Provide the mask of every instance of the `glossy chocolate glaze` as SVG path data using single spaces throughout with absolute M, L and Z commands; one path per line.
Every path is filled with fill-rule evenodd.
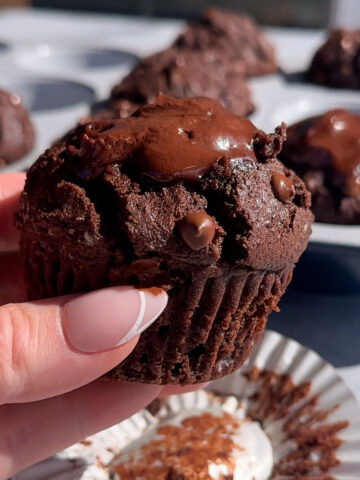
M 258 130 L 247 118 L 239 117 L 227 111 L 216 102 L 207 98 L 179 100 L 159 94 L 154 104 L 146 106 L 137 111 L 133 117 L 114 121 L 112 125 L 106 127 L 103 131 L 101 122 L 91 123 L 78 140 L 80 144 L 68 150 L 69 155 L 75 157 L 74 162 L 77 165 L 81 164 L 81 157 L 87 158 L 87 170 L 78 172 L 81 177 L 85 175 L 87 179 L 96 176 L 98 168 L 109 163 L 129 161 L 129 155 L 140 172 L 159 182 L 168 182 L 181 179 L 196 181 L 220 158 L 248 158 L 256 159 L 252 146 L 252 142 Z M 89 158 L 92 163 L 89 167 Z

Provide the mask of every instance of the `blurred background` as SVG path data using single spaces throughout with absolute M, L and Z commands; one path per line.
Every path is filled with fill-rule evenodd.
M 66 10 L 98 11 L 107 12 L 145 15 L 149 16 L 190 18 L 195 16 L 210 5 L 242 11 L 252 15 L 259 22 L 264 24 L 282 26 L 315 27 L 325 27 L 329 22 L 331 7 L 331 0 L 255 0 L 162 0 L 45 0 L 0 0 L 0 7 L 32 6 L 46 8 L 54 8 Z
M 259 23 L 274 26 L 310 28 L 323 28 L 329 26 L 337 26 L 358 27 L 360 23 L 360 0 L 270 0 L 221 0 L 157 0 L 27 0 L 0 0 L 0 8 L 25 7 L 35 7 L 76 11 L 126 14 L 156 17 L 166 17 L 190 19 L 196 16 L 206 8 L 210 6 L 217 6 L 227 9 L 239 10 L 252 15 Z
M 242 11 L 252 15 L 261 23 L 275 25 L 285 25 L 290 26 L 294 25 L 311 27 L 326 26 L 329 14 L 330 0 L 289 0 L 285 2 L 281 0 L 173 0 L 134 0 L 130 2 L 126 0 L 85 0 L 33 0 L 34 6 L 93 10 L 97 10 L 100 6 L 102 11 L 109 11 L 121 13 L 189 18 L 197 15 L 208 6 L 215 6 Z

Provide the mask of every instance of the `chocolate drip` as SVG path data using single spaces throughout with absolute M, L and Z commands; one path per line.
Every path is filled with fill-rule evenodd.
M 87 180 L 98 175 L 107 164 L 117 162 L 134 162 L 139 172 L 159 182 L 167 182 L 183 179 L 196 182 L 220 157 L 232 158 L 247 157 L 257 160 L 251 144 L 258 130 L 247 118 L 239 117 L 227 111 L 216 102 L 206 98 L 178 100 L 160 94 L 154 104 L 143 107 L 131 118 L 116 120 L 101 132 L 92 122 L 96 136 L 86 127 L 77 140 L 73 165 L 78 170 L 83 158 L 87 160 Z M 92 164 L 89 169 L 89 158 Z M 72 155 L 72 151 L 68 149 L 69 154 Z

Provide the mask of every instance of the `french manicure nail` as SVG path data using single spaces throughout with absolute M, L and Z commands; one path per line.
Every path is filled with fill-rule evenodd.
M 142 290 L 126 286 L 113 287 L 95 291 L 73 298 L 62 307 L 62 322 L 64 334 L 67 340 L 73 348 L 85 353 L 91 353 L 104 351 L 122 345 L 141 333 L 157 319 L 167 305 L 167 294 L 161 289 L 155 288 Z

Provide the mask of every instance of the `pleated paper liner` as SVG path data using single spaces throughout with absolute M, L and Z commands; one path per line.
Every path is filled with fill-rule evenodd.
M 142 334 L 136 347 L 126 360 L 105 376 L 125 382 L 134 381 L 143 383 L 186 384 L 206 382 L 229 374 L 241 366 L 248 357 L 253 346 L 258 340 L 264 328 L 269 314 L 276 306 L 292 277 L 293 265 L 288 265 L 278 272 L 267 272 L 223 265 L 219 268 L 215 267 L 204 268 L 201 272 L 197 267 L 190 281 L 169 292 L 168 306 L 160 317 Z
M 116 478 L 111 467 L 120 453 L 131 448 L 143 436 L 168 418 L 183 410 L 200 411 L 214 402 L 228 410 L 240 401 L 245 408 L 248 416 L 260 421 L 272 444 L 274 457 L 274 469 L 271 480 L 331 480 L 360 480 L 360 409 L 353 395 L 334 368 L 323 360 L 314 352 L 272 331 L 266 331 L 244 366 L 235 373 L 211 383 L 208 388 L 215 396 L 200 391 L 179 396 L 173 396 L 166 400 L 155 415 L 144 409 L 124 422 L 98 433 L 15 476 L 13 480 L 107 480 Z M 229 399 L 228 395 L 237 399 Z
M 174 282 L 166 309 L 152 325 L 142 333 L 136 347 L 124 361 L 106 374 L 105 378 L 128 382 L 164 384 L 187 384 L 207 382 L 231 373 L 243 364 L 264 329 L 269 314 L 277 308 L 277 304 L 292 278 L 293 264 L 288 264 L 276 272 L 250 269 L 224 262 L 222 264 L 191 268 L 186 274 L 188 278 Z M 101 246 L 97 256 L 92 249 L 86 251 L 80 262 L 69 260 L 68 250 L 53 244 L 53 239 L 40 239 L 32 226 L 23 230 L 22 247 L 27 260 L 26 266 L 29 288 L 29 296 L 32 300 L 93 290 L 112 285 L 132 284 L 134 275 L 133 266 L 128 271 L 122 263 L 108 269 L 106 257 L 101 252 Z M 159 281 L 148 262 L 140 259 L 142 269 L 149 270 L 150 285 L 158 285 Z M 72 239 L 68 247 L 73 250 Z M 44 257 L 43 251 L 50 253 Z

